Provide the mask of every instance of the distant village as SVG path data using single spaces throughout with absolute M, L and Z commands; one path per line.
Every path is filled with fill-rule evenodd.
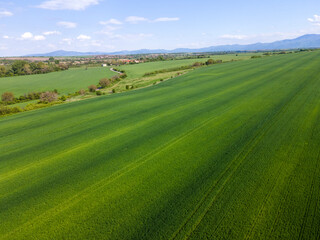
M 127 55 L 98 55 L 94 56 L 72 57 L 6 57 L 0 58 L 0 65 L 9 65 L 16 61 L 39 62 L 53 63 L 66 65 L 69 67 L 75 67 L 85 65 L 89 65 L 100 66 L 105 67 L 114 65 L 137 64 L 147 62 L 160 61 L 178 59 L 199 58 L 203 58 L 207 57 L 206 54 L 192 54 L 149 54 Z

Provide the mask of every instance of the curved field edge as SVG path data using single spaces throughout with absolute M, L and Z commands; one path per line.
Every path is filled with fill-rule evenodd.
M 107 68 L 97 67 L 92 67 L 87 69 L 83 68 L 79 68 L 71 69 L 64 71 L 43 74 L 20 76 L 0 78 L 0 92 L 1 94 L 7 91 L 9 92 L 13 92 L 16 97 L 26 94 L 30 92 L 52 91 L 56 88 L 60 94 L 66 94 L 73 93 L 82 89 L 86 89 L 89 85 L 98 83 L 100 79 L 105 78 L 109 78 L 117 74 Z
M 319 182 L 317 178 L 319 171 L 319 147 L 320 93 L 317 87 L 320 80 L 320 72 L 316 64 L 320 58 L 320 53 L 304 53 L 219 65 L 196 70 L 188 74 L 152 87 L 130 92 L 72 103 L 9 117 L 0 121 L 0 239 L 93 239 L 166 239 L 170 238 L 219 239 L 231 238 L 316 239 L 319 235 Z

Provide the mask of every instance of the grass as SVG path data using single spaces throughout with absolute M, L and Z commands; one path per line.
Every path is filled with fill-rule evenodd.
M 23 108 L 27 106 L 29 104 L 34 104 L 39 102 L 39 100 L 32 100 L 30 101 L 24 102 L 12 104 L 13 105 L 9 105 L 9 107 L 19 107 Z
M 124 70 L 127 74 L 129 76 L 114 86 L 107 89 L 107 92 L 114 88 L 118 92 L 126 91 L 126 85 L 133 86 L 136 88 L 146 87 L 160 82 L 160 81 L 169 79 L 178 75 L 176 74 L 184 74 L 192 70 L 192 69 L 160 73 L 154 75 L 148 76 L 144 76 L 145 73 L 149 73 L 154 71 L 166 69 L 171 69 L 191 65 L 196 62 L 206 62 L 209 58 L 202 58 L 198 59 L 192 59 L 174 60 L 153 62 L 138 64 L 120 66 L 119 69 Z M 210 58 L 215 60 L 222 60 L 225 62 L 235 60 L 246 60 L 250 59 L 254 55 L 260 55 L 263 53 L 241 53 L 239 54 L 212 55 Z
M 45 74 L 22 76 L 0 78 L 0 94 L 7 91 L 13 92 L 16 97 L 30 92 L 49 91 L 56 89 L 58 90 L 60 95 L 71 93 L 73 93 L 81 89 L 87 89 L 88 86 L 92 84 L 97 84 L 101 78 L 109 78 L 117 74 L 107 68 L 97 67 L 91 67 L 86 70 L 83 68 L 77 68 L 69 69 L 68 71 L 56 72 Z M 172 73 L 160 74 L 150 77 L 142 77 L 147 72 L 175 67 L 190 65 L 197 61 L 202 62 L 208 61 L 205 59 L 188 59 L 186 60 L 177 60 L 130 65 L 120 66 L 119 68 L 126 71 L 128 75 L 128 78 L 120 83 L 115 87 L 111 87 L 108 91 L 114 88 L 118 91 L 124 91 L 126 85 L 133 85 L 136 87 L 144 87 L 162 79 L 171 78 Z M 262 55 L 259 53 L 254 53 L 250 54 L 246 53 L 247 54 L 240 54 L 216 55 L 211 57 L 214 59 L 223 59 L 224 61 L 249 59 L 253 55 Z
M 0 119 L 0 239 L 221 239 L 318 239 L 320 235 L 319 221 L 320 185 L 319 179 L 320 109 L 320 70 L 318 66 L 320 52 L 313 52 L 277 56 L 259 59 L 221 64 L 195 70 L 169 81 L 147 88 L 60 105 L 7 117 Z
M 12 77 L 0 78 L 0 94 L 7 91 L 12 92 L 16 95 L 14 96 L 19 96 L 29 92 L 47 91 L 51 91 L 57 89 L 60 94 L 66 94 L 75 92 L 81 89 L 87 89 L 88 86 L 92 84 L 98 84 L 99 80 L 106 77 L 111 77 L 116 74 L 112 72 L 107 68 L 98 67 L 96 68 L 88 68 L 86 71 L 85 68 L 80 68 L 70 69 L 66 71 L 56 72 L 45 74 Z
M 206 62 L 209 58 L 202 58 L 198 59 L 192 59 L 174 60 L 166 61 L 148 62 L 148 63 L 128 65 L 120 66 L 119 69 L 124 70 L 125 70 L 128 76 L 128 79 L 135 79 L 143 77 L 144 73 L 152 72 L 158 70 L 174 68 L 184 66 L 191 65 L 196 62 Z M 252 55 L 262 55 L 262 53 L 242 53 L 240 54 L 234 54 L 218 55 L 214 55 L 210 57 L 211 58 L 215 60 L 231 61 L 232 59 L 235 60 L 245 60 L 250 59 Z

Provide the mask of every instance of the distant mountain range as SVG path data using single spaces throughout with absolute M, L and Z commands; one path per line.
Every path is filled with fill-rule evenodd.
M 210 52 L 233 51 L 246 51 L 269 50 L 283 50 L 288 49 L 311 48 L 320 48 L 320 34 L 307 34 L 294 39 L 290 39 L 272 42 L 273 43 L 259 43 L 244 45 L 235 44 L 233 45 L 226 45 L 214 46 L 203 48 L 196 49 L 182 48 L 178 48 L 173 50 L 157 49 L 143 49 L 131 51 L 107 52 L 87 52 L 65 51 L 61 50 L 48 53 L 40 54 L 35 54 L 27 55 L 28 57 L 32 56 L 37 57 L 42 57 L 75 56 L 103 55 L 125 55 L 140 54 L 163 53 L 193 53 Z

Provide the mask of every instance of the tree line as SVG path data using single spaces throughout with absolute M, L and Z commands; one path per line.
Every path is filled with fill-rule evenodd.
M 12 64 L 6 65 L 0 65 L 0 77 L 21 76 L 21 75 L 42 74 L 46 73 L 60 71 L 69 69 L 68 65 L 57 62 L 43 63 L 45 62 L 30 62 L 23 60 L 16 60 L 18 61 L 14 61 Z

